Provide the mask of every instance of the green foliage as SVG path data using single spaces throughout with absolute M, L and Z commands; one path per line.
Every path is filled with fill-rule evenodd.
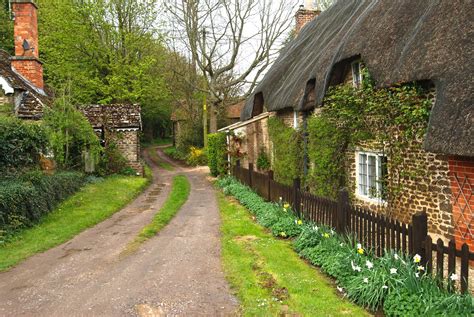
M 424 274 L 424 269 L 411 257 L 388 252 L 381 258 L 377 258 L 372 254 L 371 250 L 367 250 L 352 237 L 339 235 L 333 229 L 311 223 L 300 223 L 287 206 L 266 202 L 249 188 L 241 184 L 232 177 L 226 177 L 218 180 L 216 185 L 221 188 L 225 194 L 232 195 L 253 214 L 258 222 L 270 229 L 274 236 L 287 237 L 295 237 L 293 244 L 298 254 L 313 264 L 321 267 L 322 271 L 335 278 L 339 286 L 339 291 L 356 303 L 374 311 L 383 308 L 386 316 L 412 316 L 417 315 L 438 316 L 471 316 L 474 309 L 474 300 L 472 296 L 446 292 L 438 286 L 438 281 L 429 275 Z M 416 299 L 417 304 L 409 305 Z
M 45 108 L 44 123 L 47 129 L 51 149 L 53 150 L 55 159 L 62 167 L 68 168 L 81 166 L 82 162 L 82 156 L 84 151 L 89 151 L 94 159 L 98 160 L 101 148 L 99 140 L 90 124 L 83 114 L 75 108 L 67 97 L 58 98 L 51 108 Z
M 203 149 L 191 146 L 189 150 L 189 153 L 186 158 L 186 163 L 191 166 L 203 166 L 207 164 L 207 158 L 205 150 Z
M 208 147 L 207 151 L 208 157 L 208 162 L 211 174 L 211 175 L 215 176 L 222 175 L 226 174 L 227 170 L 227 156 L 226 158 L 227 150 L 227 138 L 226 134 L 221 132 L 221 133 L 208 134 Z
M 286 126 L 282 120 L 275 117 L 268 119 L 269 134 L 273 147 L 273 163 L 272 167 L 275 179 L 280 182 L 288 185 L 292 184 L 293 180 L 301 176 L 302 166 L 301 133 L 291 128 Z
M 257 165 L 257 169 L 266 171 L 270 169 L 271 165 L 270 161 L 266 152 L 262 149 L 258 155 L 256 165 Z
M 9 0 L 1 0 L 0 3 L 0 49 L 6 51 L 11 54 L 15 53 L 14 52 L 14 45 L 13 24 L 13 20 L 11 19 L 11 15 L 9 11 Z
M 20 170 L 24 168 L 37 166 L 39 162 L 40 153 L 45 153 L 48 142 L 46 131 L 42 126 L 37 123 L 28 122 L 13 118 L 6 118 L 0 117 L 0 172 L 3 173 L 10 171 Z
M 163 149 L 163 152 L 170 157 L 176 160 L 185 160 L 186 158 L 186 154 L 184 154 L 178 151 L 176 147 L 168 147 Z
M 380 89 L 375 89 L 369 74 L 365 71 L 363 88 L 359 89 L 346 85 L 342 85 L 330 88 L 324 100 L 324 106 L 320 113 L 308 119 L 308 154 L 313 167 L 308 178 L 308 184 L 313 192 L 321 196 L 332 198 L 336 197 L 338 189 L 346 184 L 347 178 L 344 165 L 347 151 L 366 142 L 371 143 L 370 147 L 386 154 L 389 159 L 388 167 L 393 175 L 410 169 L 404 165 L 403 157 L 407 149 L 411 151 L 421 147 L 421 142 L 418 142 L 425 134 L 433 99 L 431 91 L 417 84 L 409 84 Z M 401 190 L 399 180 L 387 178 L 383 180 L 386 193 L 382 193 L 387 201 L 392 202 L 396 200 Z M 413 171 L 413 174 L 421 175 L 422 171 Z
M 120 151 L 115 141 L 108 141 L 104 149 L 103 153 L 98 166 L 98 175 L 107 175 L 116 174 L 120 173 L 127 168 L 128 164 L 126 160 Z
M 46 175 L 38 171 L 24 174 L 18 177 L 13 177 L 0 181 L 0 244 L 20 229 L 32 225 L 37 222 L 60 202 L 80 188 L 84 181 L 84 176 L 76 172 L 59 172 L 53 175 Z

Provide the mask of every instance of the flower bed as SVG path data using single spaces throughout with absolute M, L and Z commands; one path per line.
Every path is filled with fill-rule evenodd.
M 448 285 L 440 285 L 440 282 L 428 275 L 420 264 L 421 260 L 419 256 L 410 257 L 406 255 L 390 252 L 386 252 L 383 257 L 376 258 L 370 250 L 365 250 L 352 236 L 342 236 L 336 233 L 333 229 L 298 219 L 293 213 L 289 205 L 282 202 L 278 204 L 266 202 L 249 188 L 231 177 L 218 179 L 217 186 L 221 188 L 226 195 L 232 195 L 255 216 L 257 222 L 270 230 L 274 236 L 285 238 L 294 238 L 294 247 L 300 256 L 306 259 L 311 263 L 320 267 L 322 271 L 336 279 L 338 291 L 360 305 L 374 311 L 383 310 L 387 316 L 414 316 L 424 314 L 428 316 L 471 316 L 474 312 L 474 301 L 473 296 L 447 292 Z M 458 277 L 453 275 L 450 283 L 455 283 Z

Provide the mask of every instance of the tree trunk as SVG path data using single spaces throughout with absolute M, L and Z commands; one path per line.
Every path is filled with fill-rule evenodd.
M 216 133 L 217 131 L 217 108 L 215 103 L 211 103 L 209 107 L 209 133 Z

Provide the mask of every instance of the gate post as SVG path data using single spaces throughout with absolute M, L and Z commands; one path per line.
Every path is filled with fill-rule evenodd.
M 418 212 L 412 216 L 412 239 L 413 253 L 420 255 L 423 261 L 425 261 L 424 247 L 423 245 L 427 237 L 428 233 L 428 229 L 426 209 L 424 208 L 423 212 Z
M 335 225 L 337 232 L 341 233 L 342 234 L 346 233 L 349 226 L 348 219 L 348 215 L 350 206 L 349 199 L 349 194 L 347 190 L 345 189 L 341 189 L 338 194 L 338 198 L 337 211 Z
M 272 201 L 271 190 L 271 182 L 273 179 L 274 175 L 272 170 L 269 170 L 268 173 L 267 178 L 268 176 L 267 183 L 267 199 L 268 201 Z
M 293 201 L 294 205 L 293 207 L 298 216 L 298 218 L 301 218 L 301 210 L 299 193 L 301 184 L 300 179 L 301 178 L 295 178 L 293 182 Z
M 250 163 L 249 161 L 248 177 L 248 185 L 250 188 L 254 188 L 252 186 L 252 181 L 253 167 L 253 163 Z

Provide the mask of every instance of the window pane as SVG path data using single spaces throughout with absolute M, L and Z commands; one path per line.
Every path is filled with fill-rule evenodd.
M 377 197 L 377 193 L 376 182 L 377 181 L 376 176 L 376 156 L 370 155 L 368 158 L 368 171 L 369 185 L 368 183 L 369 189 L 369 197 L 373 198 Z
M 367 155 L 365 154 L 359 154 L 359 193 L 362 195 L 367 195 Z

